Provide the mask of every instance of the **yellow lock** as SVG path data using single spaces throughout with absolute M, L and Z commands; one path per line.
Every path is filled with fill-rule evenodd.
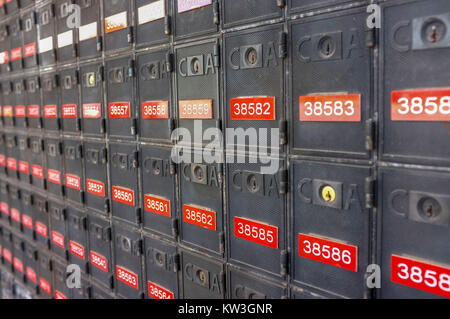
M 323 200 L 327 202 L 334 202 L 334 201 L 336 197 L 336 192 L 334 188 L 328 185 L 324 187 L 323 186 L 321 193 Z
M 89 77 L 89 79 L 88 80 L 90 85 L 93 85 L 95 82 L 95 78 L 94 74 L 90 74 Z

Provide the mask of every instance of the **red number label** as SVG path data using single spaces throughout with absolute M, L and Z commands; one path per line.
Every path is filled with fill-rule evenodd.
M 51 233 L 52 241 L 53 243 L 62 248 L 64 248 L 64 236 L 63 236 L 59 233 L 55 231 L 52 231 Z
M 56 170 L 48 169 L 47 172 L 47 177 L 49 181 L 53 183 L 60 184 L 61 182 L 61 174 L 60 172 Z
M 391 95 L 391 121 L 450 121 L 450 89 L 423 89 L 420 90 L 393 91 Z
M 57 290 L 55 290 L 54 296 L 55 294 L 55 299 L 67 299 L 67 297 L 63 294 Z
M 361 94 L 350 94 L 348 95 L 326 95 L 304 96 L 300 96 L 299 101 L 300 121 L 323 122 L 361 122 Z
M 22 57 L 22 52 L 21 47 L 17 47 L 19 48 L 16 48 L 12 50 L 11 51 L 11 61 L 15 61 L 21 59 Z
M 83 104 L 83 118 L 92 118 L 90 119 L 100 118 L 101 116 L 101 104 L 99 103 L 90 103 L 88 104 Z
M 8 215 L 9 215 L 9 208 L 8 204 L 4 202 L 0 202 L 0 210 L 3 214 Z
M 7 158 L 7 168 L 11 170 L 17 170 L 17 163 L 16 159 L 12 158 Z
M 18 117 L 25 117 L 26 115 L 26 109 L 24 105 L 16 105 L 15 108 L 15 116 Z
M 179 101 L 179 119 L 213 119 L 212 108 L 212 99 L 205 99 L 203 100 L 187 100 Z
M 33 221 L 31 217 L 27 215 L 22 215 L 22 224 L 28 228 L 31 229 L 33 229 Z
M 116 278 L 120 281 L 128 285 L 137 290 L 138 288 L 138 276 L 134 273 L 122 267 L 118 266 L 116 266 Z
M 184 222 L 192 224 L 201 227 L 211 230 L 216 230 L 216 216 L 215 212 L 208 210 L 188 205 L 183 205 L 183 218 Z
M 43 176 L 43 168 L 41 166 L 37 165 L 32 165 L 32 174 L 34 177 L 41 178 L 42 180 Z
M 234 234 L 236 237 L 251 241 L 271 248 L 278 249 L 278 228 L 273 226 L 261 223 L 238 217 L 234 217 Z
M 24 46 L 24 55 L 25 57 L 29 57 L 35 55 L 36 53 L 36 43 L 34 42 L 31 43 Z
M 275 120 L 275 97 L 243 97 L 241 98 L 234 98 L 230 100 L 230 116 L 232 120 Z
M 47 118 L 56 118 L 57 116 L 57 106 L 55 105 L 45 105 L 44 108 L 44 117 Z
M 148 281 L 148 295 L 154 299 L 174 299 L 174 294 L 170 291 L 152 282 Z
M 29 163 L 24 161 L 19 161 L 19 172 L 26 174 L 30 173 L 29 172 Z
M 346 269 L 355 272 L 357 271 L 357 247 L 317 237 L 298 233 L 299 256 L 327 264 Z
M 142 103 L 142 118 L 145 119 L 167 119 L 169 115 L 168 112 L 168 101 L 147 101 Z
M 117 186 L 112 186 L 113 200 L 127 205 L 134 206 L 134 192 L 133 190 Z
M 47 226 L 39 222 L 36 222 L 35 225 L 36 232 L 42 236 L 46 238 L 48 237 L 47 232 Z
M 108 271 L 108 263 L 107 259 L 103 256 L 93 251 L 91 251 L 90 254 L 90 262 L 96 267 L 106 272 Z
M 71 253 L 83 260 L 85 259 L 85 251 L 83 246 L 73 241 L 69 241 L 69 244 Z
M 28 105 L 27 109 L 28 115 L 28 117 L 32 118 L 36 118 L 40 116 L 40 112 L 39 105 Z
M 131 118 L 130 117 L 130 103 L 128 102 L 116 102 L 112 103 L 109 103 L 109 117 L 115 119 Z
M 3 106 L 3 116 L 6 117 L 12 117 L 13 115 L 13 107 L 10 105 L 6 105 L 8 106 Z
M 32 268 L 28 267 L 26 269 L 26 274 L 27 278 L 31 280 L 32 282 L 36 283 L 37 279 L 36 273 Z
M 65 179 L 66 186 L 73 189 L 80 190 L 80 179 L 78 176 L 70 174 L 66 174 Z
M 62 105 L 62 114 L 63 118 L 76 118 L 77 116 L 77 105 L 73 104 L 66 104 Z
M 39 280 L 39 284 L 40 288 L 44 291 L 49 295 L 51 295 L 51 286 L 45 279 L 41 278 Z
M 21 260 L 15 257 L 14 258 L 13 264 L 15 269 L 22 273 L 24 272 L 24 269 L 23 264 Z
M 157 214 L 168 217 L 170 218 L 171 214 L 170 209 L 170 201 L 167 200 L 153 195 L 146 195 L 144 196 L 145 206 L 145 210 L 149 212 Z
M 4 248 L 3 249 L 3 255 L 4 259 L 5 259 L 10 263 L 12 263 L 12 255 L 10 251 L 8 249 Z
M 11 208 L 11 218 L 17 222 L 19 223 L 21 222 L 21 218 L 20 213 L 17 209 L 13 208 Z
M 450 268 L 431 264 L 419 261 L 414 259 L 402 257 L 395 255 L 391 255 L 391 281 L 397 283 L 418 289 L 448 298 L 450 298 Z
M 99 181 L 88 179 L 86 179 L 87 191 L 89 193 L 97 196 L 104 197 L 105 197 L 105 188 L 104 183 L 103 183 Z

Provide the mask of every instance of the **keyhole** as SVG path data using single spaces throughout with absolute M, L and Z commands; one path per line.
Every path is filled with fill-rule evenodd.
M 203 171 L 201 167 L 196 167 L 194 170 L 195 178 L 198 180 L 203 180 L 204 176 L 204 175 Z
M 423 198 L 419 201 L 418 206 L 419 213 L 423 219 L 427 220 L 428 219 L 434 219 L 438 217 L 440 215 L 441 211 L 441 207 L 439 203 L 436 199 L 429 197 L 427 198 Z
M 331 195 L 329 191 L 327 191 L 325 197 L 326 200 L 329 201 L 331 200 Z
M 256 50 L 254 48 L 250 48 L 247 52 L 246 57 L 246 59 L 249 65 L 255 65 L 257 62 L 258 58 Z
M 426 23 L 425 24 L 422 30 L 422 37 L 424 42 L 426 42 L 434 44 L 439 42 L 445 37 L 446 33 L 446 27 L 445 23 L 440 20 L 434 19 L 432 19 Z
M 429 218 L 433 217 L 434 213 L 433 211 L 433 207 L 432 205 L 428 205 L 427 210 L 426 208 L 426 213 L 427 217 L 431 217 Z
M 201 270 L 199 270 L 197 274 L 198 274 L 198 277 L 202 283 L 205 283 L 206 279 L 206 277 L 205 273 Z
M 335 45 L 333 39 L 329 37 L 324 37 L 319 43 L 319 48 L 321 55 L 325 58 L 329 58 L 334 55 L 335 49 Z
M 200 68 L 200 64 L 198 59 L 194 59 L 192 63 L 193 67 L 193 69 L 194 73 L 198 73 Z

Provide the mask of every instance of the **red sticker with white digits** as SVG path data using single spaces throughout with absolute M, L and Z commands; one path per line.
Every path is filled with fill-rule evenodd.
M 183 221 L 187 223 L 211 230 L 216 231 L 216 213 L 213 211 L 189 205 L 183 205 Z
M 40 109 L 39 105 L 28 105 L 27 109 L 27 113 L 28 117 L 32 118 L 36 118 L 40 116 Z
M 6 117 L 13 117 L 13 107 L 10 105 L 5 105 L 7 106 L 3 106 L 3 116 Z
M 17 47 L 19 48 L 12 49 L 11 52 L 11 61 L 15 61 L 21 59 L 22 57 L 22 51 L 21 47 Z
M 109 117 L 113 119 L 122 119 L 129 118 L 131 117 L 130 108 L 130 102 L 115 102 L 113 103 L 109 103 Z
M 19 172 L 25 174 L 29 174 L 29 163 L 24 161 L 19 161 Z
M 61 174 L 60 172 L 56 170 L 48 169 L 47 172 L 47 179 L 51 182 L 56 184 L 60 184 L 61 182 Z
M 56 118 L 57 116 L 57 106 L 55 105 L 45 105 L 44 108 L 44 117 L 47 118 Z
M 27 215 L 22 215 L 22 224 L 26 227 L 30 229 L 33 229 L 33 221 L 31 217 Z
M 124 268 L 120 266 L 116 266 L 116 278 L 120 281 L 124 283 L 137 290 L 138 290 L 138 276 L 134 273 L 125 268 Z
M 80 177 L 77 176 L 72 174 L 66 174 L 65 179 L 65 183 L 67 187 L 77 190 L 80 190 Z
M 11 170 L 17 170 L 17 163 L 16 159 L 12 158 L 7 158 L 7 168 Z
M 185 100 L 179 101 L 179 119 L 213 119 L 212 106 L 212 99 L 203 99 L 201 100 Z
M 354 94 L 332 95 L 320 94 L 322 95 L 300 96 L 299 101 L 299 105 L 300 121 L 321 122 L 361 122 L 361 94 Z
M 66 104 L 62 105 L 62 117 L 65 118 L 76 118 L 77 116 L 77 105 L 75 104 Z
M 48 237 L 47 232 L 47 226 L 39 222 L 36 222 L 35 225 L 36 232 L 42 236 L 46 238 Z
M 23 262 L 19 259 L 15 257 L 14 256 L 13 265 L 16 270 L 17 270 L 21 273 L 25 272 L 24 271 L 24 269 Z
M 64 236 L 61 234 L 55 231 L 52 231 L 51 234 L 51 238 L 53 243 L 58 246 L 62 248 L 64 248 L 65 247 L 64 242 Z
M 21 216 L 20 212 L 16 209 L 15 208 L 11 208 L 11 218 L 16 221 L 16 222 L 21 223 Z
M 0 210 L 3 214 L 8 215 L 9 215 L 9 208 L 8 204 L 4 202 L 0 202 Z
M 148 281 L 148 294 L 151 298 L 156 299 L 174 299 L 174 294 L 170 291 L 152 282 Z
M 26 109 L 24 105 L 16 105 L 15 108 L 15 117 L 22 118 L 26 116 Z
M 450 298 L 450 267 L 448 266 L 439 265 L 428 263 L 414 259 L 395 255 L 391 255 L 391 280 L 396 283 L 404 285 L 448 298 Z
M 41 178 L 42 180 L 43 176 L 43 170 L 42 166 L 36 165 L 32 165 L 32 174 L 34 177 Z
M 83 118 L 90 119 L 96 119 L 101 117 L 101 104 L 99 103 L 86 103 L 88 104 L 83 104 L 83 108 L 82 112 L 83 114 Z
M 39 285 L 41 289 L 49 295 L 51 295 L 51 286 L 45 279 L 41 278 L 39 280 Z
M 37 279 L 36 273 L 32 268 L 28 267 L 26 269 L 26 275 L 28 279 L 29 279 L 34 283 L 36 283 Z
M 28 57 L 33 56 L 36 54 L 36 42 L 33 42 L 24 46 L 24 57 Z
M 6 160 L 5 155 L 1 154 L 0 157 L 0 166 L 6 166 Z
M 323 238 L 299 233 L 298 236 L 299 256 L 345 269 L 355 272 L 357 272 L 357 257 L 358 247 L 329 240 Z
M 93 251 L 91 251 L 90 254 L 90 260 L 91 264 L 105 272 L 108 272 L 108 260 L 103 256 Z
M 85 259 L 85 251 L 84 246 L 83 246 L 76 242 L 70 240 L 69 243 L 70 252 L 74 255 L 78 257 L 83 260 Z
M 391 121 L 450 121 L 450 88 L 445 88 L 443 89 L 423 89 L 399 91 L 393 91 L 391 95 Z
M 168 111 L 168 101 L 146 101 L 141 104 L 142 110 L 142 118 L 145 119 L 168 119 L 169 116 Z
M 230 116 L 232 120 L 275 120 L 275 97 L 241 97 L 239 98 L 234 98 L 230 99 Z
M 246 219 L 239 217 L 234 217 L 234 236 L 243 239 L 262 245 L 272 248 L 277 249 L 278 247 L 278 228 L 274 226 Z
M 145 204 L 144 209 L 149 212 L 164 216 L 170 218 L 171 214 L 170 207 L 170 201 L 163 198 L 148 194 L 147 193 L 144 197 Z
M 90 179 L 86 179 L 86 189 L 88 193 L 101 197 L 105 197 L 105 187 L 104 183 L 99 181 Z
M 112 186 L 112 197 L 114 201 L 122 203 L 127 205 L 134 206 L 134 191 L 130 189 L 118 186 Z
M 9 250 L 5 248 L 3 248 L 3 255 L 4 259 L 5 259 L 10 263 L 12 263 L 12 255 L 10 251 L 11 250 Z
M 57 290 L 56 289 L 54 295 L 56 300 L 57 299 L 67 299 L 67 297 L 63 294 Z

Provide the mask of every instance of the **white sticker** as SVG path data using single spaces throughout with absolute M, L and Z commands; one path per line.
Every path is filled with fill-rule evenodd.
M 57 37 L 58 43 L 58 48 L 61 48 L 67 46 L 72 45 L 73 41 L 73 31 L 71 30 L 68 31 L 60 34 L 58 34 L 58 39 Z
M 0 64 L 4 64 L 4 63 L 8 62 L 8 52 L 4 51 L 6 52 L 1 52 L 0 55 Z
M 80 26 L 79 31 L 79 40 L 80 42 L 83 41 L 97 37 L 97 22 L 95 22 L 82 26 Z
M 53 49 L 53 37 L 51 36 L 43 39 L 39 39 L 39 53 L 44 53 L 49 51 Z
M 124 11 L 119 13 L 105 18 L 105 33 L 109 33 L 123 29 L 127 27 L 128 25 L 127 15 L 127 11 Z
M 155 2 L 154 2 L 138 8 L 138 23 L 139 25 L 143 24 L 163 18 L 165 15 L 165 0 L 160 0 Z

